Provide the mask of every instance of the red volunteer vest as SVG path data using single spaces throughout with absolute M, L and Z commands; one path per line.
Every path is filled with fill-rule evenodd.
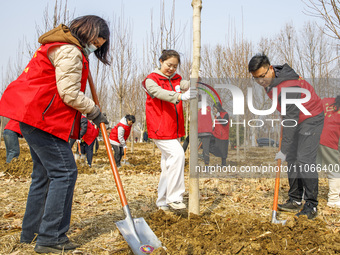
M 60 97 L 56 85 L 55 69 L 48 57 L 48 52 L 51 47 L 66 44 L 57 42 L 43 45 L 38 49 L 22 74 L 16 80 L 9 84 L 2 96 L 0 103 L 0 115 L 22 122 L 40 129 L 64 140 L 68 141 L 69 137 L 77 139 L 79 136 L 81 113 L 75 109 L 65 104 Z M 83 54 L 83 66 L 81 82 L 81 92 L 85 91 L 88 74 L 88 62 Z
M 288 80 L 281 83 L 276 86 L 278 95 L 279 96 L 283 87 L 298 87 L 306 89 L 311 93 L 311 99 L 307 102 L 303 104 L 302 105 L 312 114 L 310 115 L 305 115 L 300 111 L 298 123 L 300 123 L 307 119 L 315 116 L 319 114 L 323 111 L 321 100 L 317 94 L 315 92 L 314 88 L 306 81 L 302 79 L 300 80 Z M 277 109 L 280 113 L 281 111 L 281 106 L 279 101 L 277 105 Z M 266 94 L 268 95 L 271 100 L 272 98 L 272 90 L 271 90 Z M 306 95 L 302 93 L 300 97 L 305 99 Z
M 202 113 L 202 109 L 199 109 L 198 114 L 198 133 L 211 133 L 213 129 L 212 128 L 213 124 L 211 116 L 211 107 L 209 106 L 207 106 L 206 113 L 204 116 Z
M 99 129 L 94 127 L 96 126 L 95 125 L 91 123 L 91 122 L 87 120 L 87 126 L 86 133 L 84 134 L 82 138 L 85 142 L 87 145 L 91 145 L 99 134 Z M 82 118 L 85 118 L 83 115 Z
M 182 137 L 185 135 L 183 110 L 182 101 L 181 101 L 176 105 L 166 101 L 161 100 L 157 98 L 152 98 L 147 92 L 146 107 L 146 119 L 147 127 L 149 138 L 154 139 L 159 139 L 163 140 L 174 139 Z M 149 74 L 143 82 L 144 89 L 146 79 L 151 79 L 164 89 L 171 91 L 180 91 L 179 87 L 182 77 L 177 74 L 170 80 L 160 75 L 155 73 Z
M 214 129 L 212 133 L 214 137 L 215 137 L 221 140 L 228 140 L 229 138 L 229 119 L 228 122 L 226 125 L 220 124 L 218 124 L 218 121 L 216 121 Z M 227 112 L 220 112 L 220 116 L 223 120 L 227 113 Z
M 124 128 L 125 132 L 124 133 L 124 139 L 126 142 L 130 134 L 131 130 L 131 128 L 132 126 L 122 124 L 124 123 L 119 122 L 112 130 L 109 137 L 110 139 L 117 142 L 117 143 L 121 143 L 120 142 L 118 139 L 118 128 L 119 126 Z
M 6 130 L 7 129 L 15 132 L 21 135 L 22 137 L 22 134 L 19 126 L 19 122 L 18 122 L 14 120 L 9 120 L 9 121 L 6 125 L 4 129 Z
M 338 146 L 340 137 L 340 108 L 339 110 L 335 112 L 334 110 L 334 106 L 330 106 L 335 102 L 335 98 L 326 98 L 322 99 L 323 108 L 325 113 L 324 125 L 322 133 L 320 139 L 320 144 L 336 150 L 338 150 Z

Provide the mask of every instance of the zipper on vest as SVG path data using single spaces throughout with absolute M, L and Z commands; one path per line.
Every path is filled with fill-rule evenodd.
M 179 133 L 178 135 L 179 125 L 179 118 L 177 110 L 175 103 L 174 105 L 176 114 L 177 124 L 177 139 L 179 135 Z M 175 91 L 176 92 L 174 89 L 170 79 L 169 80 L 170 85 L 174 92 Z
M 52 99 L 42 114 L 42 120 L 44 120 L 44 116 L 51 106 L 55 98 L 56 94 L 55 93 Z

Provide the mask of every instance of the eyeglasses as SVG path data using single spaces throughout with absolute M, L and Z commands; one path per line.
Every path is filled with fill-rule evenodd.
M 270 67 L 268 67 L 267 71 L 263 74 L 257 77 L 253 77 L 254 80 L 259 80 L 265 78 L 265 76 L 266 76 L 268 72 Z

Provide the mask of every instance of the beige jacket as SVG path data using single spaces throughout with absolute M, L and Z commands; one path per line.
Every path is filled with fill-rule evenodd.
M 150 95 L 164 101 L 167 101 L 174 104 L 178 101 L 178 96 L 179 98 L 180 93 L 173 91 L 166 90 L 159 86 L 156 82 L 151 79 L 146 79 L 145 84 L 147 90 Z M 181 80 L 180 85 L 181 90 L 184 91 L 188 90 L 190 86 L 190 81 L 185 80 Z M 156 68 L 153 72 L 158 74 L 168 79 L 170 79 L 176 74 L 174 74 L 170 77 L 167 76 L 163 74 L 160 70 L 161 69 Z
M 82 53 L 77 46 L 81 47 L 77 39 L 73 37 L 65 25 L 61 25 L 43 35 L 39 39 L 39 43 L 44 44 L 54 42 L 66 42 L 71 44 L 53 47 L 48 54 L 49 59 L 55 68 L 57 88 L 60 96 L 64 103 L 84 114 L 90 113 L 95 109 L 95 104 L 93 100 L 85 96 L 85 94 L 80 91 L 81 85 L 82 70 L 83 66 L 82 59 Z

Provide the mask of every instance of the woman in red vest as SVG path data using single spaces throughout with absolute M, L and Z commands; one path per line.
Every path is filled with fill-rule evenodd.
M 109 138 L 110 139 L 110 143 L 114 151 L 114 156 L 117 167 L 121 166 L 120 162 L 123 155 L 124 155 L 124 151 L 127 147 L 126 142 L 130 134 L 133 123 L 135 123 L 135 116 L 133 115 L 126 115 L 126 116 L 122 118 L 118 124 L 111 130 Z
M 20 153 L 20 149 L 19 142 L 18 138 L 21 137 L 22 139 L 22 136 L 19 125 L 19 122 L 13 120 L 9 120 L 9 121 L 5 127 L 3 133 L 6 150 L 6 163 L 10 163 L 11 162 L 13 158 L 18 158 Z
M 317 156 L 317 163 L 322 169 L 327 171 L 328 181 L 329 181 L 328 206 L 333 207 L 340 208 L 340 176 L 339 169 L 340 165 L 339 158 L 340 127 L 340 95 L 335 98 L 326 98 L 322 99 L 322 102 L 325 114 L 324 127 L 320 139 L 320 144 Z
M 88 166 L 91 167 L 92 165 L 93 152 L 94 146 L 96 139 L 99 134 L 99 128 L 97 127 L 93 124 L 84 116 L 82 116 L 81 123 L 80 138 L 81 136 L 82 141 L 80 145 L 81 145 L 81 155 L 86 154 L 86 158 Z
M 215 115 L 214 127 L 213 130 L 212 134 L 214 138 L 214 139 L 211 144 L 212 146 L 212 151 L 211 151 L 215 156 L 220 157 L 221 157 L 222 163 L 221 161 L 222 166 L 226 166 L 226 159 L 228 155 L 229 135 L 229 114 L 223 109 L 221 104 L 218 101 L 213 107 Z
M 183 110 L 182 101 L 191 99 L 196 96 L 197 91 L 189 88 L 189 81 L 183 81 L 181 76 L 176 73 L 177 68 L 180 63 L 180 56 L 175 50 L 164 50 L 159 59 L 161 66 L 148 75 L 142 84 L 147 93 L 146 106 L 146 119 L 149 138 L 153 140 L 162 153 L 161 160 L 161 175 L 158 187 L 158 198 L 156 203 L 160 210 L 169 210 L 168 205 L 175 209 L 182 209 L 187 208 L 183 202 L 183 193 L 185 192 L 184 175 L 184 168 L 185 158 L 184 151 L 180 143 L 180 138 L 185 135 Z M 186 90 L 185 94 L 180 92 Z
M 35 251 L 39 253 L 55 253 L 75 249 L 77 245 L 69 241 L 66 234 L 70 225 L 71 211 L 74 187 L 77 177 L 77 168 L 73 154 L 68 142 L 69 138 L 79 139 L 79 130 L 81 113 L 85 114 L 98 126 L 101 122 L 108 123 L 106 118 L 92 100 L 84 95 L 89 70 L 88 57 L 92 51 L 102 63 L 109 64 L 108 57 L 110 32 L 106 21 L 99 17 L 90 15 L 74 19 L 68 27 L 63 24 L 42 35 L 39 39 L 41 45 L 21 75 L 7 87 L 0 100 L 0 115 L 5 116 L 20 122 L 20 129 L 30 148 L 33 164 L 32 180 L 27 200 L 26 209 L 22 225 L 21 242 L 30 243 L 36 239 Z

